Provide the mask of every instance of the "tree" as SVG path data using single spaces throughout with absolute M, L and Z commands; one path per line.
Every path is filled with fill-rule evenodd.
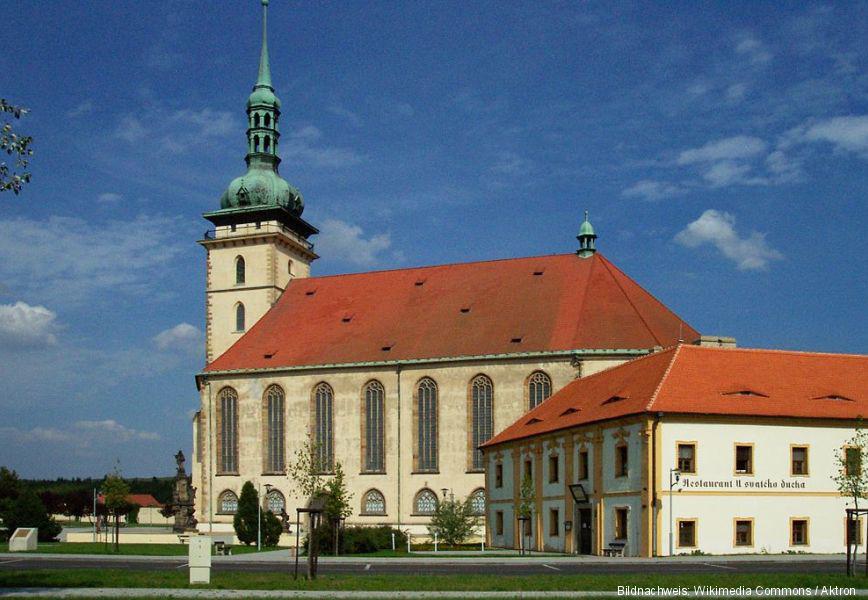
M 868 497 L 868 469 L 863 469 L 863 458 L 868 452 L 868 431 L 864 430 L 860 419 L 856 425 L 854 434 L 835 455 L 835 462 L 838 470 L 831 477 L 836 484 L 841 495 L 852 497 L 855 509 L 859 510 L 859 499 Z M 854 564 L 858 550 L 857 537 L 853 537 L 850 541 L 855 550 L 852 555 Z
M 526 537 L 530 533 L 526 530 L 529 529 L 533 512 L 535 501 L 535 492 L 533 478 L 529 475 L 525 475 L 522 481 L 520 489 L 520 499 L 517 514 L 526 531 L 519 532 L 520 538 Z
M 17 474 L 14 470 L 10 470 L 6 466 L 0 467 L 0 501 L 11 499 L 15 499 L 19 495 L 21 486 L 19 478 Z
M 19 527 L 38 528 L 38 540 L 43 541 L 49 541 L 57 537 L 61 531 L 61 527 L 48 512 L 35 491 L 24 489 L 13 499 L 8 498 L 0 502 L 0 519 L 10 535 Z
M 339 460 L 335 465 L 335 473 L 324 485 L 325 500 L 324 509 L 324 516 L 333 529 L 334 545 L 334 554 L 338 555 L 339 544 L 338 540 L 341 520 L 348 517 L 353 513 L 350 504 L 352 496 L 345 484 L 345 475 Z
M 120 517 L 128 513 L 131 506 L 127 499 L 130 492 L 129 485 L 122 477 L 118 466 L 112 473 L 107 475 L 102 485 L 102 492 L 104 499 L 104 503 L 107 514 L 114 518 L 115 530 L 115 552 L 119 551 L 119 539 Z
M 271 510 L 267 510 L 262 515 L 262 544 L 266 547 L 275 547 L 279 542 L 280 537 L 283 532 L 283 526 L 280 520 Z
M 246 481 L 242 487 L 237 510 L 233 520 L 233 524 L 236 535 L 241 543 L 248 545 L 257 541 L 259 508 L 259 496 L 257 491 L 252 482 Z
M 8 155 L 14 157 L 14 165 L 11 170 L 5 161 L 0 161 L 0 192 L 10 190 L 17 195 L 21 191 L 23 184 L 31 182 L 31 175 L 27 170 L 29 163 L 29 157 L 34 153 L 30 146 L 32 142 L 32 137 L 16 134 L 10 120 L 4 119 L 0 132 L 0 151 L 4 151 Z M 27 113 L 28 109 L 10 104 L 6 99 L 0 98 L 0 111 L 5 117 L 11 114 L 16 119 Z
M 479 524 L 479 519 L 473 507 L 471 498 L 467 497 L 464 501 L 452 497 L 439 503 L 428 527 L 429 533 L 436 536 L 445 543 L 454 547 L 461 544 L 474 533 Z
M 287 476 L 294 481 L 293 495 L 303 501 L 308 501 L 324 492 L 324 477 L 319 464 L 318 453 L 319 446 L 308 432 L 307 440 L 296 451 L 294 460 L 287 465 Z

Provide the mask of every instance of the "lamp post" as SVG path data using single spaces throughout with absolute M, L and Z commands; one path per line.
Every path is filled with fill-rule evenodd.
M 674 556 L 674 533 L 673 524 L 674 520 L 673 505 L 673 491 L 674 485 L 680 481 L 680 471 L 676 468 L 671 468 L 669 472 L 669 533 L 669 555 Z
M 261 518 L 263 498 L 261 496 L 261 491 L 262 485 L 260 481 L 258 488 L 258 516 L 257 539 L 257 551 L 261 551 Z M 270 484 L 265 484 L 266 489 L 266 493 L 269 494 L 274 486 Z

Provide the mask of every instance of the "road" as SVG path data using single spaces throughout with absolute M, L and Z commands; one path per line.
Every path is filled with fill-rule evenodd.
M 348 561 L 320 560 L 319 571 L 324 574 L 382 575 L 387 574 L 416 575 L 466 574 L 515 575 L 558 575 L 650 573 L 659 574 L 742 573 L 841 573 L 845 567 L 842 557 L 788 557 L 756 559 L 697 557 L 689 559 L 604 560 L 589 558 L 569 560 L 559 557 L 549 560 L 538 558 L 530 562 L 515 558 L 470 560 L 466 559 L 433 558 L 356 560 Z M 156 571 L 182 569 L 187 563 L 184 557 L 113 557 L 60 555 L 48 556 L 5 555 L 0 555 L 0 570 L 97 568 L 102 569 L 124 569 Z M 293 563 L 288 560 L 239 560 L 231 558 L 213 561 L 212 572 L 267 572 L 292 571 Z M 302 561 L 300 570 L 305 569 Z

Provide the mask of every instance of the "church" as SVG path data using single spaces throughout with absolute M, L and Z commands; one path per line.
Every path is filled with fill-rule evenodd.
M 304 197 L 279 174 L 281 105 L 272 84 L 266 35 L 268 0 L 263 0 L 263 30 L 258 75 L 246 106 L 247 127 L 246 172 L 229 183 L 216 210 L 203 215 L 214 227 L 199 242 L 206 252 L 206 367 L 195 377 L 201 403 L 193 423 L 193 478 L 200 526 L 229 529 L 243 483 L 249 480 L 264 492 L 267 508 L 292 515 L 300 502 L 286 473 L 287 465 L 311 435 L 323 474 L 341 462 L 353 500 L 352 523 L 391 524 L 421 532 L 443 496 L 469 497 L 480 516 L 486 514 L 485 459 L 479 447 L 573 381 L 679 343 L 735 345 L 732 339 L 707 339 L 597 251 L 597 236 L 586 215 L 578 230 L 578 246 L 565 245 L 563 254 L 316 277 L 315 226 L 303 220 Z

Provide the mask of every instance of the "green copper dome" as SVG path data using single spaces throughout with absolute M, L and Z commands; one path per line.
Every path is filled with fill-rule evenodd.
M 247 105 L 248 109 L 251 108 L 260 106 L 280 108 L 281 107 L 281 103 L 279 99 L 275 94 L 272 88 L 263 86 L 256 86 L 248 98 Z
M 586 215 L 586 218 L 580 226 L 579 232 L 579 236 L 590 236 L 595 234 L 593 227 L 588 220 Z
M 585 220 L 581 223 L 577 239 L 579 242 L 579 248 L 577 252 L 578 256 L 582 258 L 587 258 L 593 256 L 596 251 L 595 244 L 596 235 L 588 217 L 588 212 L 586 209 L 585 214 Z
M 298 215 L 302 214 L 304 207 L 303 197 L 300 192 L 277 174 L 269 165 L 251 166 L 245 175 L 235 178 L 224 192 L 220 199 L 221 209 L 243 208 L 253 206 L 280 206 Z

